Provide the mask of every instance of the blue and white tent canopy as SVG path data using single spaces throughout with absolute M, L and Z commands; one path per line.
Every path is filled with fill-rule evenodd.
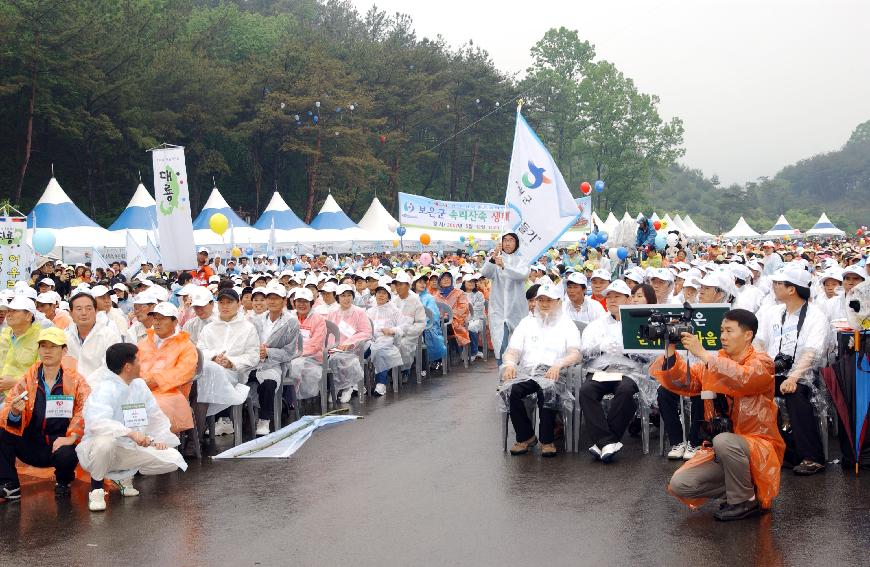
M 844 236 L 845 232 L 833 225 L 824 212 L 823 212 L 815 225 L 805 233 L 808 236 Z
M 269 230 L 273 225 L 275 229 L 286 230 L 290 230 L 308 227 L 291 209 L 279 193 L 275 191 L 269 203 L 257 221 L 253 226 L 257 229 L 262 230 Z
M 28 237 L 32 237 L 34 226 L 38 229 L 51 229 L 55 236 L 56 248 L 90 248 L 94 246 L 120 247 L 124 245 L 124 237 L 111 233 L 98 225 L 81 211 L 71 200 L 61 187 L 55 178 L 51 178 L 42 196 L 27 217 Z
M 379 240 L 376 236 L 361 228 L 346 215 L 330 193 L 316 217 L 311 221 L 310 226 L 317 231 L 317 241 L 324 242 L 370 242 Z
M 131 234 L 138 243 L 145 245 L 149 236 L 153 242 L 157 242 L 153 233 L 157 226 L 156 209 L 156 201 L 141 182 L 137 187 L 135 193 L 125 209 L 107 230 Z
M 197 246 L 204 245 L 225 245 L 228 249 L 233 243 L 242 248 L 249 244 L 265 243 L 268 238 L 268 231 L 261 231 L 251 227 L 248 223 L 243 220 L 230 207 L 217 188 L 214 187 L 202 210 L 193 222 L 194 241 Z M 212 215 L 218 213 L 222 213 L 228 218 L 230 226 L 222 236 L 215 233 L 210 228 L 209 221 Z
M 786 219 L 783 214 L 780 217 L 772 228 L 764 234 L 764 237 L 771 238 L 780 238 L 786 236 L 791 236 L 800 235 L 800 231 L 793 228 Z

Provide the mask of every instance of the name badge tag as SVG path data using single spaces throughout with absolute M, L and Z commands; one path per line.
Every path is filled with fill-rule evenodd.
M 341 321 L 338 326 L 340 331 L 344 336 L 349 337 L 355 334 L 355 330 L 350 324 L 345 321 Z
M 308 329 L 300 329 L 300 332 L 304 340 L 306 340 L 310 339 L 311 333 L 312 332 Z
M 144 427 L 148 425 L 148 418 L 145 403 L 135 403 L 133 404 L 126 404 L 122 405 L 124 423 L 125 427 L 129 428 Z
M 613 372 L 597 371 L 593 373 L 592 380 L 599 382 L 604 382 L 621 381 L 623 377 L 622 373 Z
M 49 395 L 46 399 L 46 407 L 45 418 L 72 418 L 73 414 L 74 396 L 56 395 Z

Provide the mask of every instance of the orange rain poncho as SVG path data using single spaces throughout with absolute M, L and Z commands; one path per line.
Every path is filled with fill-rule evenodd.
M 193 428 L 193 420 L 188 398 L 197 366 L 198 356 L 196 349 L 185 331 L 180 331 L 163 341 L 159 348 L 155 345 L 153 329 L 147 329 L 147 336 L 138 343 L 141 376 L 147 383 L 162 410 L 170 420 L 172 433 L 176 433 Z
M 763 508 L 769 508 L 778 492 L 785 445 L 778 430 L 777 421 L 777 407 L 774 401 L 774 363 L 768 355 L 749 346 L 741 355 L 732 359 L 722 351 L 707 364 L 699 363 L 691 366 L 691 382 L 686 384 L 686 361 L 677 354 L 675 366 L 667 370 L 662 369 L 664 357 L 659 357 L 650 368 L 650 374 L 669 390 L 682 396 L 696 396 L 703 390 L 710 390 L 733 398 L 730 408 L 733 432 L 742 436 L 748 443 L 750 450 L 750 469 L 758 500 Z M 714 457 L 712 449 L 700 451 L 682 467 L 689 468 L 711 461 Z M 711 400 L 705 400 L 705 418 L 709 419 L 714 412 Z M 691 507 L 702 504 L 705 499 L 681 499 Z

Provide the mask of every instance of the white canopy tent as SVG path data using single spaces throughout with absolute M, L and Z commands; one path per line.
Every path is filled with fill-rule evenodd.
M 757 238 L 761 235 L 752 229 L 745 220 L 743 216 L 741 216 L 733 228 L 722 235 L 725 238 L 745 239 L 750 238 Z
M 378 241 L 389 242 L 398 237 L 396 230 L 400 223 L 394 218 L 390 214 L 382 204 L 377 197 L 374 197 L 368 209 L 359 222 L 357 223 L 359 227 L 373 235 Z
M 823 212 L 815 225 L 805 233 L 808 236 L 845 236 L 845 232 L 838 228 L 828 219 L 827 215 Z
M 785 236 L 800 236 L 800 231 L 793 228 L 783 215 L 780 215 L 774 226 L 763 235 L 766 238 L 781 238 Z
M 689 237 L 697 239 L 711 239 L 715 237 L 711 234 L 706 232 L 696 225 L 688 214 L 684 217 L 683 222 L 689 232 Z
M 679 214 L 676 214 L 673 219 L 673 224 L 675 228 L 688 237 L 688 229 L 685 224 L 682 218 Z

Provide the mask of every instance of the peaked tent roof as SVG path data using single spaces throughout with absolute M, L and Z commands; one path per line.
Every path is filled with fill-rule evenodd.
M 780 215 L 774 226 L 763 235 L 766 237 L 780 237 L 790 235 L 800 234 L 800 232 L 795 230 L 789 223 L 783 215 Z
M 33 228 L 35 218 L 37 228 L 63 229 L 73 227 L 99 227 L 96 223 L 84 214 L 71 200 L 53 176 L 49 182 L 43 194 L 33 209 L 27 216 L 27 228 Z
M 837 228 L 828 218 L 824 211 L 815 225 L 805 233 L 809 236 L 816 235 L 831 235 L 844 236 L 845 232 Z
M 359 227 L 386 240 L 397 238 L 395 231 L 400 223 L 393 217 L 390 214 L 382 204 L 377 197 L 374 197 L 368 209 L 358 224 Z
M 146 230 L 150 231 L 157 227 L 156 210 L 156 203 L 154 198 L 150 194 L 142 183 L 139 183 L 133 196 L 125 209 L 107 230 L 114 231 L 128 229 Z
M 331 194 L 329 194 L 316 217 L 311 221 L 310 226 L 315 229 L 319 230 L 326 229 L 335 229 L 339 230 L 353 228 L 359 228 L 342 210 Z
M 726 238 L 751 238 L 761 236 L 757 232 L 752 229 L 745 220 L 743 216 L 741 216 L 733 228 L 729 231 L 721 235 Z
M 711 238 L 714 236 L 704 231 L 694 223 L 689 214 L 687 214 L 683 219 L 684 224 L 688 230 L 689 236 L 697 238 Z
M 230 207 L 217 188 L 218 187 L 214 187 L 208 199 L 200 213 L 193 222 L 193 230 L 210 230 L 209 220 L 214 213 L 222 213 L 229 219 L 230 225 L 236 229 L 241 228 L 250 228 L 250 225 L 241 219 Z
M 652 221 L 661 220 L 661 219 L 654 210 L 652 214 L 649 218 Z
M 253 227 L 262 230 L 270 230 L 274 220 L 274 226 L 276 230 L 290 230 L 308 227 L 290 208 L 279 193 L 275 190 L 269 203 Z
M 682 233 L 688 237 L 689 230 L 681 216 L 677 213 L 673 218 L 673 223 L 674 227 L 678 229 Z

